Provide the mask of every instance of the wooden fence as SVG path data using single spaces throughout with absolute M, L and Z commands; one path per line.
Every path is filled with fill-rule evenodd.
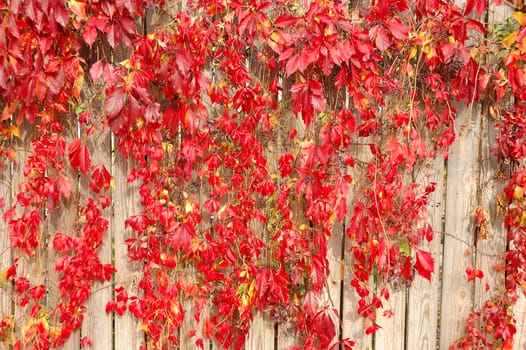
M 357 297 L 350 285 L 352 261 L 348 252 L 350 244 L 345 234 L 345 223 L 335 225 L 330 241 L 330 273 L 325 295 L 340 312 L 343 321 L 339 330 L 342 338 L 348 337 L 356 342 L 355 349 L 429 350 L 446 349 L 463 334 L 469 312 L 479 308 L 489 295 L 504 288 L 504 273 L 493 268 L 503 264 L 506 250 L 506 237 L 497 197 L 503 186 L 502 165 L 495 162 L 489 150 L 496 136 L 494 121 L 480 106 L 474 105 L 469 108 L 460 109 L 455 123 L 458 137 L 451 149 L 447 161 L 439 156 L 431 163 L 421 165 L 413 175 L 417 182 L 436 182 L 436 190 L 428 204 L 430 219 L 436 231 L 434 240 L 426 247 L 435 256 L 436 268 L 430 283 L 418 276 L 409 288 L 402 286 L 392 292 L 392 296 L 386 309 L 393 309 L 394 317 L 379 316 L 380 330 L 373 336 L 363 334 L 368 322 L 357 315 Z M 101 350 L 114 349 L 119 350 L 136 349 L 145 341 L 138 322 L 128 314 L 117 316 L 105 312 L 105 305 L 112 297 L 112 285 L 122 285 L 133 289 L 139 278 L 141 268 L 128 262 L 124 240 L 126 236 L 125 218 L 140 211 L 136 189 L 126 183 L 127 173 L 134 165 L 112 151 L 112 139 L 108 132 L 93 138 L 98 143 L 88 145 L 93 156 L 93 163 L 104 164 L 112 171 L 113 187 L 111 194 L 113 206 L 103 214 L 110 220 L 109 235 L 100 251 L 100 259 L 105 262 L 112 262 L 118 271 L 111 282 L 94 286 L 81 329 L 75 333 L 63 348 L 67 350 L 80 349 L 81 338 L 86 335 L 92 339 L 92 349 Z M 0 220 L 0 271 L 11 265 L 14 258 L 19 258 L 19 274 L 29 276 L 49 287 L 47 299 L 50 305 L 55 305 L 59 296 L 54 269 L 54 251 L 50 244 L 53 232 L 70 230 L 76 216 L 76 206 L 61 206 L 47 216 L 43 226 L 43 241 L 36 260 L 11 251 L 6 224 Z M 295 342 L 288 324 L 278 324 L 268 317 L 256 314 L 246 346 L 247 350 L 282 350 Z M 15 146 L 19 158 L 13 167 L 4 167 L 0 172 L 0 196 L 7 200 L 4 209 L 10 206 L 19 183 L 24 180 L 23 165 L 30 149 L 31 127 L 23 128 Z M 514 349 L 526 349 L 526 299 L 521 298 L 514 308 L 517 330 Z M 15 318 L 24 316 L 13 305 L 9 283 L 0 280 L 0 316 L 13 313 Z M 488 232 L 483 235 L 472 214 L 477 207 L 489 212 Z M 188 338 L 192 325 L 186 324 L 180 329 L 181 349 L 195 349 L 194 341 Z M 468 282 L 464 273 L 467 267 L 481 268 L 486 274 L 482 281 Z M 82 182 L 72 185 L 80 191 L 90 191 L 87 183 Z M 77 125 L 69 125 L 70 141 L 76 137 Z M 191 320 L 192 306 L 187 304 L 186 312 Z M 210 343 L 205 349 L 219 349 L 214 343 Z M 9 349 L 4 343 L 0 343 L 0 349 Z M 486 291 L 486 282 L 490 289 Z

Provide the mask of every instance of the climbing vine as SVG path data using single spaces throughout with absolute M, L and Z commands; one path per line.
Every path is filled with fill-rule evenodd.
M 104 213 L 111 207 L 111 169 L 94 161 L 87 144 L 103 131 L 111 131 L 116 151 L 135 164 L 126 179 L 137 187 L 142 209 L 125 220 L 131 235 L 126 241 L 129 261 L 141 262 L 142 274 L 136 291 L 114 285 L 114 300 L 108 300 L 106 311 L 120 315 L 130 311 L 149 338 L 145 348 L 163 348 L 178 345 L 177 333 L 184 321 L 183 303 L 194 303 L 196 325 L 202 323 L 202 333 L 226 348 L 242 349 L 255 312 L 264 312 L 295 325 L 303 349 L 352 348 L 353 339 L 336 339 L 338 310 L 322 299 L 329 269 L 327 244 L 334 224 L 344 222 L 352 259 L 350 287 L 359 295 L 357 312 L 370 321 L 364 332 L 371 334 L 378 330 L 377 317 L 394 286 L 409 286 L 417 275 L 429 280 L 435 271 L 434 258 L 422 245 L 433 240 L 434 230 L 427 221 L 426 206 L 436 184 L 413 182 L 415 168 L 438 154 L 448 155 L 448 148 L 455 140 L 456 108 L 480 103 L 491 109 L 500 132 L 493 151 L 498 161 L 509 161 L 517 170 L 526 153 L 524 144 L 525 52 L 526 18 L 517 10 L 506 34 L 492 32 L 476 17 L 486 12 L 487 1 L 471 0 L 461 6 L 446 0 L 350 2 L 315 0 L 303 3 L 293 0 L 199 0 L 183 2 L 140 0 L 110 0 L 6 1 L 0 1 L 0 105 L 2 112 L 0 131 L 1 168 L 23 167 L 23 179 L 15 189 L 15 201 L 2 211 L 13 249 L 26 259 L 37 259 L 36 251 L 49 242 L 54 252 L 60 302 L 48 306 L 45 284 L 17 272 L 18 257 L 11 266 L 0 266 L 0 288 L 11 284 L 14 303 L 28 312 L 25 319 L 2 314 L 0 340 L 15 347 L 44 349 L 61 346 L 82 323 L 94 282 L 110 281 L 116 268 L 97 254 L 108 233 L 109 222 Z M 515 331 L 509 309 L 517 299 L 524 281 L 524 196 L 526 176 L 521 169 L 511 175 L 505 194 L 507 201 L 506 226 L 511 249 L 506 254 L 506 292 L 492 299 L 468 319 L 467 336 L 456 343 L 463 349 L 479 345 L 510 348 Z M 46 240 L 42 226 L 61 201 L 74 203 L 77 211 L 73 232 L 53 232 Z M 31 128 L 31 148 L 22 165 L 15 144 Z M 75 188 L 78 178 L 89 183 L 90 192 Z M 470 270 L 468 279 L 482 278 L 482 271 Z M 66 131 L 76 127 L 76 138 L 67 140 Z M 204 349 L 204 339 L 194 336 L 195 344 Z M 483 320 L 481 332 L 474 320 Z M 487 64 L 489 56 L 499 64 Z M 369 287 L 373 276 L 377 287 Z M 81 344 L 89 347 L 89 336 Z M 74 168 L 74 176 L 64 170 Z

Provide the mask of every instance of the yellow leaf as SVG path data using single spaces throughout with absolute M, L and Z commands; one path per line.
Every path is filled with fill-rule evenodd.
M 72 93 L 74 97 L 78 99 L 80 97 L 80 93 L 82 89 L 84 81 L 84 72 L 80 66 L 79 65 L 76 79 L 75 79 Z
M 299 229 L 303 231 L 305 231 L 310 230 L 310 226 L 309 226 L 306 224 L 300 224 Z
M 251 282 L 248 292 L 249 297 L 252 298 L 254 297 L 255 293 L 255 287 L 256 281 L 254 278 Z
M 520 25 L 522 25 L 526 24 L 526 14 L 520 11 L 515 11 L 513 15 L 514 17 Z
M 518 33 L 519 32 L 515 31 L 507 36 L 503 41 L 502 44 L 505 47 L 509 47 L 513 45 L 516 42 Z
M 410 59 L 415 58 L 417 54 L 418 50 L 416 46 L 412 46 L 414 47 L 411 47 L 410 54 Z
M 18 138 L 20 138 L 20 131 L 18 127 L 13 125 L 12 127 L 11 125 L 10 131 L 12 136 L 14 136 Z

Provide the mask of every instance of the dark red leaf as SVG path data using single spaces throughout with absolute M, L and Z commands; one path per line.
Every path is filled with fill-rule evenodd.
M 91 165 L 91 159 L 88 148 L 85 143 L 81 142 L 81 139 L 76 139 L 69 145 L 68 150 L 68 154 L 71 165 L 76 169 L 79 169 L 83 174 L 87 173 Z
M 122 109 L 124 105 L 124 92 L 122 88 L 117 88 L 109 93 L 106 97 L 105 104 L 105 108 L 106 112 L 109 117 L 113 117 L 117 115 Z M 95 76 L 98 76 L 98 72 L 96 72 Z M 91 69 L 90 72 L 91 75 Z
M 97 37 L 97 29 L 94 27 L 90 26 L 86 26 L 86 27 L 83 32 L 82 36 L 87 45 L 91 48 Z

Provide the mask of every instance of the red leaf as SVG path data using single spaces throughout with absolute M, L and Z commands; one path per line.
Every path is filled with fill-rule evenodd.
M 395 19 L 389 23 L 388 26 L 389 29 L 394 38 L 401 40 L 404 40 L 408 38 L 408 29 L 405 25 L 404 23 L 397 19 Z
M 293 169 L 292 164 L 294 160 L 294 156 L 291 154 L 286 154 L 282 155 L 279 160 L 279 169 L 282 177 L 284 178 L 288 176 L 292 173 Z
M 91 48 L 97 37 L 97 30 L 96 28 L 91 26 L 87 26 L 84 30 L 82 36 L 87 45 Z
M 415 267 L 418 273 L 423 277 L 430 281 L 431 279 L 431 275 L 434 271 L 434 261 L 432 255 L 428 252 L 416 248 L 416 262 Z
M 468 280 L 468 281 L 472 281 L 477 278 L 481 280 L 484 276 L 483 271 L 479 269 L 474 269 L 470 267 L 467 267 L 466 269 L 466 273 Z
M 57 185 L 58 189 L 67 200 L 70 196 L 72 191 L 72 184 L 70 179 L 62 175 L 61 174 L 58 178 Z
M 114 90 L 106 96 L 105 104 L 105 108 L 106 112 L 109 117 L 113 117 L 117 115 L 122 109 L 124 105 L 124 93 L 123 89 L 119 88 Z M 91 69 L 90 72 L 91 75 Z
M 326 100 L 324 96 L 322 94 L 321 96 L 317 95 L 312 95 L 312 104 L 315 110 L 319 112 L 321 112 L 325 111 L 326 105 Z
M 327 348 L 337 335 L 336 329 L 336 325 L 334 321 L 328 313 L 328 309 L 316 316 L 313 320 L 313 328 L 315 329 L 322 348 Z
M 279 61 L 281 62 L 287 60 L 296 52 L 296 48 L 294 47 L 290 47 L 292 48 L 289 48 L 279 54 Z
M 53 239 L 53 246 L 55 250 L 60 253 L 66 252 L 72 248 L 73 248 L 74 244 L 74 243 L 73 239 L 69 236 L 65 235 L 61 233 L 56 233 Z
M 285 69 L 287 76 L 289 76 L 291 75 L 299 69 L 299 55 L 296 54 L 289 59 L 288 60 L 286 64 Z
M 444 61 L 448 62 L 455 52 L 455 45 L 452 43 L 448 43 L 441 46 L 440 49 L 444 59 Z
M 105 16 L 101 14 L 97 15 L 99 16 L 92 16 L 88 19 L 87 24 L 88 26 L 93 27 L 103 32 L 106 26 L 106 24 L 111 20 Z
M 117 36 L 115 25 L 111 24 L 112 25 L 109 25 L 106 31 L 106 37 L 108 42 L 110 46 L 114 49 L 117 47 L 117 43 L 118 45 L 116 34 Z
M 188 108 L 185 114 L 183 119 L 183 123 L 188 130 L 189 128 L 190 134 L 195 134 L 199 129 L 201 121 L 205 121 L 208 113 L 205 106 L 203 104 L 199 103 L 196 107 L 192 108 Z
M 99 193 L 102 188 L 105 192 L 110 188 L 111 180 L 111 176 L 105 166 L 101 164 L 94 166 L 94 167 L 89 186 L 94 192 Z
M 98 62 L 93 63 L 89 70 L 89 74 L 92 80 L 95 82 L 101 78 L 102 78 L 103 69 L 104 67 L 101 60 L 96 61 Z
M 370 326 L 366 328 L 365 333 L 367 335 L 375 334 L 377 330 L 381 328 L 378 324 L 375 323 Z
M 71 143 L 68 148 L 68 154 L 71 164 L 75 169 L 79 169 L 83 174 L 87 173 L 91 165 L 91 160 L 90 156 L 89 151 L 85 143 L 82 143 L 80 139 L 77 139 Z
M 375 42 L 376 47 L 381 51 L 383 52 L 384 51 L 391 45 L 391 41 L 387 35 L 387 34 L 384 28 L 378 28 L 376 35 Z
M 465 16 L 470 13 L 473 9 L 474 8 L 479 16 L 483 14 L 486 10 L 487 6 L 487 4 L 486 0 L 468 0 L 466 4 L 466 7 L 464 12 L 464 16 Z
M 355 346 L 355 342 L 349 339 L 350 338 L 344 338 L 346 339 L 342 339 L 341 344 L 343 345 L 343 349 L 346 350 L 353 350 L 351 349 Z
M 209 339 L 210 338 L 211 338 L 213 330 L 213 325 L 210 318 L 206 316 L 203 328 L 205 337 Z
M 314 291 L 313 290 L 309 290 L 305 295 L 304 302 L 303 306 L 305 311 L 308 316 L 313 317 L 316 313 L 318 309 L 318 297 Z
M 81 343 L 81 348 L 91 347 L 90 346 L 92 345 L 92 341 L 91 340 L 88 336 L 84 336 L 83 338 L 82 336 Z
M 299 18 L 292 16 L 291 14 L 285 13 L 277 18 L 274 22 L 274 25 L 280 27 L 289 28 L 297 24 L 299 19 Z
M 317 81 L 313 80 L 309 82 L 309 88 L 311 92 L 311 97 L 312 105 L 316 111 L 321 112 L 325 111 L 326 105 L 326 100 L 323 93 L 323 88 L 321 83 Z

